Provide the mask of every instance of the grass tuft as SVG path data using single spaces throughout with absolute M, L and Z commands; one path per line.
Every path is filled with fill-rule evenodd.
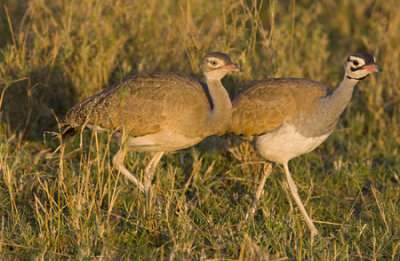
M 258 1 L 213 1 L 103 0 L 95 1 L 3 0 L 0 12 L 0 259 L 49 259 L 274 260 L 340 260 L 347 259 L 400 260 L 400 159 L 399 155 L 400 67 L 400 24 L 400 4 L 395 0 Z M 107 133 L 86 132 L 65 144 L 54 154 L 60 142 L 47 136 L 43 141 L 43 132 L 58 130 L 56 117 L 61 118 L 73 104 L 127 75 L 143 71 L 177 71 L 201 79 L 199 61 L 208 51 L 226 51 L 244 69 L 243 73 L 226 77 L 223 81 L 231 95 L 253 80 L 269 77 L 305 77 L 322 82 L 334 88 L 340 83 L 346 56 L 355 51 L 373 52 L 384 72 L 370 77 L 359 85 L 335 132 L 315 151 L 292 161 L 291 166 L 302 199 L 322 235 L 312 244 L 307 226 L 289 194 L 280 168 L 275 166 L 265 186 L 265 191 L 253 219 L 245 222 L 244 218 L 252 203 L 264 163 L 248 142 L 243 142 L 228 134 L 221 138 L 210 137 L 195 147 L 164 156 L 157 169 L 152 189 L 162 198 L 162 204 L 156 205 L 156 197 L 147 200 L 135 186 L 114 169 L 111 160 L 118 147 Z M 125 162 L 136 176 L 142 178 L 144 169 L 151 158 L 150 153 L 130 153 Z

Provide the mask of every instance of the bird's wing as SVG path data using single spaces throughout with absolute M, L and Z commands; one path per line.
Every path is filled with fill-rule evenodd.
M 87 123 L 111 130 L 124 128 L 131 136 L 141 136 L 158 132 L 163 128 L 172 128 L 180 122 L 186 120 L 187 114 L 209 109 L 210 105 L 200 82 L 187 76 L 175 73 L 142 73 L 128 78 L 84 100 L 72 108 L 65 118 L 62 124 L 74 127 L 82 126 Z
M 247 136 L 258 135 L 271 131 L 282 125 L 285 121 L 289 121 L 296 117 L 301 113 L 306 113 L 311 109 L 314 99 L 327 95 L 327 89 L 323 84 L 305 79 L 287 78 L 273 78 L 271 79 L 266 79 L 254 82 L 239 92 L 233 99 L 233 117 L 231 131 L 237 134 L 242 134 Z

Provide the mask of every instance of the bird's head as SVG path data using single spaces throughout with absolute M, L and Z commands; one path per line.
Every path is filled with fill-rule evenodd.
M 228 72 L 235 71 L 242 71 L 242 69 L 236 65 L 234 64 L 229 55 L 226 54 L 221 52 L 211 52 L 206 55 L 203 59 L 201 63 L 201 68 L 204 74 L 207 79 L 212 79 L 219 80 L 223 78 Z
M 349 56 L 346 63 L 344 67 L 345 71 L 345 77 L 356 80 L 361 80 L 365 78 L 370 74 L 374 72 L 378 72 L 382 71 L 382 68 L 376 64 L 374 56 L 368 53 L 362 52 L 357 52 L 350 55 Z

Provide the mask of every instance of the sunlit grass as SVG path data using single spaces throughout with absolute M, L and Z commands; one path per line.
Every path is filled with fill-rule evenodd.
M 0 211 L 0 258 L 87 259 L 188 259 L 291 260 L 303 259 L 326 260 L 361 259 L 396 260 L 400 258 L 400 159 L 399 155 L 400 63 L 400 13 L 398 1 L 351 0 L 347 1 L 254 1 L 203 1 L 110 0 L 88 1 L 5 0 L 0 7 Z M 54 154 L 61 141 L 44 131 L 59 133 L 57 122 L 73 104 L 127 75 L 143 71 L 177 71 L 201 79 L 199 61 L 208 51 L 226 51 L 245 71 L 222 80 L 231 95 L 253 80 L 269 77 L 304 77 L 320 81 L 334 88 L 340 83 L 347 55 L 358 50 L 372 52 L 384 71 L 360 83 L 335 132 L 315 151 L 291 161 L 291 170 L 299 188 L 300 195 L 322 235 L 311 245 L 309 231 L 289 193 L 280 168 L 276 165 L 265 186 L 265 191 L 254 218 L 245 223 L 244 218 L 251 205 L 264 163 L 248 142 L 242 142 L 230 134 L 222 136 L 226 143 L 212 136 L 195 147 L 164 156 L 157 169 L 152 188 L 162 201 L 157 206 L 155 198 L 147 199 L 136 187 L 114 169 L 111 160 L 118 147 L 108 134 L 87 132 L 69 141 Z M 125 162 L 135 175 L 141 177 L 151 153 L 130 153 Z

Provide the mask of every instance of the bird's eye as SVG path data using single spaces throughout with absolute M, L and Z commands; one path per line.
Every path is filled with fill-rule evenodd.
M 359 62 L 358 61 L 354 61 L 352 62 L 354 66 L 358 66 L 359 64 Z
M 217 62 L 215 61 L 211 61 L 211 63 L 210 61 L 211 65 L 215 66 L 216 64 L 217 66 Z

